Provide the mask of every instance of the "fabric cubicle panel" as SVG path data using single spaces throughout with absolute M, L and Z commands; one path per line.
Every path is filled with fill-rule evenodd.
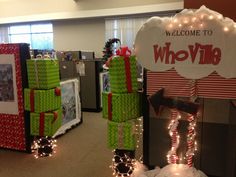
M 103 62 L 100 60 L 79 60 L 82 61 L 84 63 L 85 67 L 85 74 L 80 77 L 81 85 L 81 102 L 82 110 L 85 111 L 92 111 L 97 112 L 101 111 L 101 108 L 100 103 L 101 105 L 100 98 L 100 90 L 99 75 Z

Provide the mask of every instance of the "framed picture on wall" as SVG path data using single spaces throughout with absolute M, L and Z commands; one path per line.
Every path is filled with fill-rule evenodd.
M 18 109 L 17 94 L 16 79 L 15 60 L 14 55 L 10 54 L 3 54 L 1 55 L 0 56 L 0 113 L 3 114 L 12 114 L 17 115 L 19 110 Z
M 101 72 L 99 77 L 101 78 L 99 78 L 100 84 L 100 93 L 101 99 L 102 97 L 102 92 L 109 92 L 110 90 L 110 88 L 109 75 L 108 71 L 104 71 L 106 72 Z M 101 108 L 102 106 L 102 99 L 101 100 Z
M 26 65 L 26 60 L 30 58 L 29 45 L 24 43 L 17 44 L 0 44 L 0 148 L 4 148 L 17 150 L 24 151 L 31 151 L 30 146 L 29 123 L 29 114 L 24 110 L 23 89 L 28 87 Z
M 76 125 L 82 122 L 81 103 L 79 93 L 79 80 L 77 79 L 68 79 L 70 80 L 63 81 L 60 83 L 61 89 L 62 109 L 62 125 L 56 133 L 55 133 L 54 137 L 65 133 L 66 131 L 67 130 L 72 128 L 72 126 Z

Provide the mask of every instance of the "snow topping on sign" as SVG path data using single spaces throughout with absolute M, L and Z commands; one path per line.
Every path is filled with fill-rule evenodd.
M 189 9 L 185 9 L 179 13 L 172 17 L 152 17 L 141 27 L 136 36 L 135 43 L 135 53 L 140 64 L 147 69 L 154 71 L 165 71 L 174 68 L 182 76 L 189 79 L 198 79 L 207 76 L 214 71 L 223 77 L 228 78 L 236 78 L 236 59 L 235 61 L 236 52 L 235 48 L 236 44 L 236 24 L 232 19 L 222 16 L 222 15 L 203 6 L 199 9 L 195 10 Z
M 186 165 L 182 164 L 170 164 L 172 165 L 168 165 L 161 169 L 160 168 L 156 168 L 156 169 L 144 172 L 134 176 L 135 177 L 207 177 L 202 171 L 195 169 L 197 168 L 191 167 L 191 168 Z

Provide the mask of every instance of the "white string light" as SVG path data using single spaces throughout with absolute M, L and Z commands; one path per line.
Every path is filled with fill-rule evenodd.
M 227 31 L 228 33 L 229 29 L 228 27 L 224 27 L 223 29 L 226 33 Z
M 143 127 L 142 118 L 138 118 L 135 124 L 135 133 L 136 139 L 135 137 L 136 141 L 136 150 L 140 149 L 139 148 L 140 141 L 142 137 L 143 133 Z
M 39 138 L 40 139 L 34 141 L 31 149 L 33 150 L 31 151 L 35 153 L 34 157 L 36 158 L 36 159 L 40 157 L 47 157 L 47 156 L 51 157 L 53 153 L 56 153 L 55 148 L 56 146 L 57 148 L 56 141 L 57 140 L 50 138 L 46 137 L 43 137 Z
M 189 20 L 188 19 L 184 19 L 183 23 L 186 24 L 190 23 L 189 22 Z
M 213 18 L 214 20 L 214 16 L 213 15 L 209 15 L 208 19 L 212 20 Z
M 220 16 L 219 14 L 217 18 L 220 20 L 223 19 L 223 16 L 220 14 Z
M 113 172 L 113 176 L 116 175 L 116 177 L 120 177 L 131 176 L 131 175 L 135 168 L 136 160 L 132 158 L 125 154 L 123 155 L 125 156 L 120 156 L 116 154 L 115 154 L 112 160 L 112 165 L 109 167 L 111 168 Z M 120 168 L 124 170 L 124 172 L 120 170 Z M 124 169 L 125 167 L 125 171 Z
M 187 148 L 186 157 L 188 166 L 191 167 L 193 166 L 193 157 L 195 154 L 196 149 L 197 151 L 197 142 L 195 141 L 196 133 L 195 126 L 196 128 L 196 122 L 197 118 L 193 115 L 191 115 L 189 114 L 187 119 L 188 119 L 189 124 L 188 128 L 187 141 Z
M 193 17 L 192 20 L 193 24 L 196 20 L 197 22 L 197 18 L 195 17 Z
M 170 164 L 176 164 L 178 160 L 177 150 L 179 146 L 180 138 L 177 128 L 179 123 L 179 120 L 181 117 L 177 111 L 178 110 L 171 110 L 171 121 L 168 127 L 169 131 L 169 134 L 171 138 L 171 143 L 172 143 L 170 152 L 169 150 L 167 154 L 167 162 Z
M 173 24 L 171 24 L 173 23 L 169 24 L 169 28 L 173 28 Z
M 178 16 L 171 19 L 170 23 L 167 24 L 167 29 L 173 29 L 178 27 L 179 28 L 188 28 L 192 30 L 195 26 L 196 27 L 203 29 L 201 28 L 206 28 L 207 23 L 205 23 L 206 18 L 207 19 L 210 20 L 214 20 L 214 19 L 218 20 L 222 20 L 224 18 L 222 14 L 208 14 L 210 15 L 204 14 L 199 14 L 199 13 L 192 16 L 193 17 L 189 16 L 183 17 L 183 18 L 181 21 Z M 232 22 L 228 25 L 223 27 L 223 32 L 228 32 L 233 28 L 235 31 L 236 29 L 236 24 L 233 22 Z M 174 25 L 175 24 L 177 25 Z
M 179 123 L 179 119 L 181 119 L 181 117 L 177 111 L 175 110 L 171 110 L 171 121 L 168 127 L 169 131 L 169 135 L 171 136 L 171 142 L 172 144 L 171 149 L 167 154 L 167 161 L 169 164 L 173 164 L 182 163 L 183 159 L 188 161 L 187 162 L 188 166 L 191 167 L 193 166 L 193 158 L 197 149 L 197 142 L 195 141 L 196 133 L 195 126 L 196 128 L 196 122 L 197 118 L 193 115 L 189 114 L 187 117 L 189 124 L 188 128 L 187 141 L 187 151 L 184 158 L 179 158 L 177 154 L 177 150 L 179 146 L 180 141 L 180 137 L 178 133 L 177 128 Z
M 205 15 L 206 14 L 201 14 L 200 17 L 202 19 L 204 19 Z
M 172 21 L 175 23 L 178 23 L 178 20 L 176 18 Z
M 112 164 L 110 166 L 113 172 L 113 176 L 120 177 L 122 177 L 131 176 L 133 172 L 137 167 L 138 169 L 137 164 L 138 162 L 142 164 L 142 155 L 137 161 L 137 159 L 130 157 L 126 154 L 123 155 L 125 156 L 117 155 L 115 152 L 115 150 L 113 151 L 114 155 L 112 160 Z M 136 152 L 140 147 L 139 145 L 141 137 L 142 137 L 143 133 L 143 127 L 142 118 L 138 118 L 136 122 L 135 123 L 134 129 L 134 133 L 136 141 Z M 126 170 L 125 171 L 121 171 L 120 169 L 125 170 L 121 168 L 126 168 Z
M 200 23 L 199 27 L 202 28 L 203 27 L 203 23 Z

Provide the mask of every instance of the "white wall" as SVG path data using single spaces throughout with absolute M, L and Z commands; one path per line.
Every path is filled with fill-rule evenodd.
M 96 57 L 101 57 L 103 48 L 105 44 L 105 24 L 104 17 L 118 15 L 135 14 L 151 12 L 156 12 L 180 9 L 183 9 L 183 0 L 130 0 L 132 1 L 124 0 L 78 0 L 77 3 L 73 0 L 0 0 L 0 27 L 11 23 L 40 21 L 45 21 L 49 20 L 53 22 L 54 32 L 54 46 L 55 50 L 90 50 L 95 51 Z
M 132 1 L 124 0 L 77 0 L 77 4 L 74 0 L 0 0 L 0 17 L 20 16 L 24 15 L 41 14 L 45 13 L 62 12 L 72 12 L 84 10 L 85 10 L 107 9 L 111 8 L 128 7 L 133 6 L 148 5 L 152 4 L 151 5 L 163 3 L 176 2 L 180 2 L 183 0 L 130 0 Z
M 183 7 L 183 0 L 134 0 L 130 1 L 126 0 L 78 0 L 77 4 L 74 0 L 0 0 L 0 24 L 23 22 L 46 20 L 70 19 L 75 18 L 80 18 L 102 16 L 125 14 L 141 13 L 162 11 L 178 9 Z
M 55 50 L 90 50 L 95 51 L 95 56 L 98 57 L 102 57 L 102 51 L 105 44 L 105 22 L 103 18 L 97 18 L 95 19 L 71 20 L 63 21 L 59 21 L 53 22 L 54 38 L 54 46 Z

